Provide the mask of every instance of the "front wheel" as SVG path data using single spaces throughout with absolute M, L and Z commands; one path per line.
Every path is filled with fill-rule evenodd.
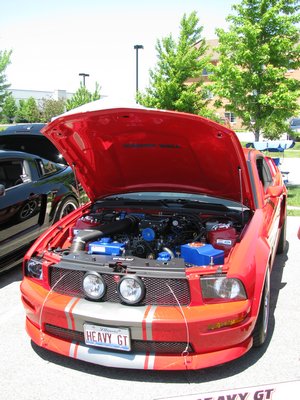
M 65 198 L 60 205 L 57 211 L 54 222 L 56 222 L 73 211 L 78 208 L 79 204 L 77 200 L 73 197 L 70 196 L 70 197 Z
M 270 271 L 268 267 L 267 271 L 264 286 L 263 293 L 261 301 L 259 313 L 253 333 L 253 347 L 259 347 L 263 345 L 266 339 L 267 335 L 269 321 L 270 301 Z

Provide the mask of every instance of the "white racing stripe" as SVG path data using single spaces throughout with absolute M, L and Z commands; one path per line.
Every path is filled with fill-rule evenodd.
M 75 350 L 76 352 L 76 343 L 78 342 L 72 342 L 70 347 L 69 356 L 73 358 L 76 358 L 75 354 L 76 356 Z
M 75 298 L 70 301 L 65 309 L 65 312 L 69 328 L 72 329 L 83 332 L 83 326 L 87 321 L 92 324 L 105 326 L 126 327 L 130 328 L 132 338 L 134 339 L 143 340 L 143 321 L 145 321 L 145 313 L 147 309 L 147 306 L 139 307 L 132 307 L 114 303 L 89 302 L 88 300 Z M 149 320 L 147 320 L 147 332 L 152 338 L 152 323 L 155 306 L 153 311 L 151 307 L 149 314 Z M 74 304 L 76 300 L 79 301 L 75 304 Z M 74 325 L 72 328 L 72 321 Z
M 153 319 L 155 312 L 157 308 L 157 306 L 152 306 L 147 315 L 145 320 L 146 324 L 146 338 L 147 340 L 151 340 L 153 339 L 152 332 L 152 327 Z
M 86 347 L 79 345 L 77 349 L 77 354 L 76 359 L 103 366 L 119 368 L 140 369 L 144 369 L 145 362 L 146 358 L 146 354 L 140 354 L 136 355 L 127 353 L 120 353 L 105 351 L 105 352 L 99 349 Z
M 65 313 L 67 321 L 68 327 L 68 329 L 73 329 L 72 319 L 71 319 L 70 315 L 70 311 L 73 305 L 78 299 L 75 297 L 73 297 L 70 301 L 65 308 Z

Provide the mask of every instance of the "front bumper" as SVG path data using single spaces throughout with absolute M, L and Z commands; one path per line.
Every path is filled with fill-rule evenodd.
M 250 317 L 250 304 L 248 300 L 239 302 L 178 308 L 180 307 L 147 306 L 135 307 L 111 303 L 92 302 L 82 299 L 61 295 L 47 290 L 25 277 L 21 285 L 22 299 L 27 314 L 26 327 L 28 334 L 37 345 L 66 356 L 104 366 L 123 368 L 158 370 L 174 370 L 199 369 L 228 362 L 241 356 L 249 350 L 252 344 L 251 334 L 254 327 L 254 318 Z M 89 346 L 75 336 L 69 340 L 58 335 L 49 333 L 48 326 L 56 327 L 65 332 L 73 332 L 82 336 L 84 323 L 90 323 L 97 325 L 116 327 L 129 327 L 132 341 L 142 343 L 151 343 L 158 342 L 183 344 L 183 350 L 175 353 L 159 351 L 145 350 L 126 352 L 115 351 Z M 224 326 L 228 321 L 241 321 L 229 327 Z

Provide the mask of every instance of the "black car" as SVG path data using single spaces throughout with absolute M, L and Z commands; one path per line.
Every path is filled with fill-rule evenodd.
M 40 133 L 42 128 L 47 124 L 43 123 L 19 123 L 21 124 L 9 125 L 5 130 L 5 132 L 16 133 L 22 132 L 33 133 Z
M 6 150 L 0 150 L 0 272 L 15 265 L 20 260 L 31 243 L 49 226 L 79 206 L 78 193 L 73 172 L 67 165 L 59 164 L 39 156 L 23 152 Z
M 0 150 L 15 150 L 37 155 L 53 162 L 67 164 L 56 148 L 41 132 L 41 129 L 47 124 L 39 123 L 34 123 L 32 124 L 29 123 L 25 124 L 10 125 L 4 130 L 0 131 Z

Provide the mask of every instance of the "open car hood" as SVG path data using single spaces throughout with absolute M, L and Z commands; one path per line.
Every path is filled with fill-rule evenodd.
M 205 194 L 233 200 L 252 208 L 252 200 L 249 177 L 242 147 L 234 132 L 216 123 L 196 115 L 167 111 L 147 109 L 138 106 L 134 108 L 121 107 L 108 109 L 96 109 L 95 102 L 90 107 L 86 105 L 60 116 L 45 127 L 43 132 L 55 145 L 69 164 L 75 168 L 77 176 L 91 200 L 114 194 L 142 191 L 167 191 Z

